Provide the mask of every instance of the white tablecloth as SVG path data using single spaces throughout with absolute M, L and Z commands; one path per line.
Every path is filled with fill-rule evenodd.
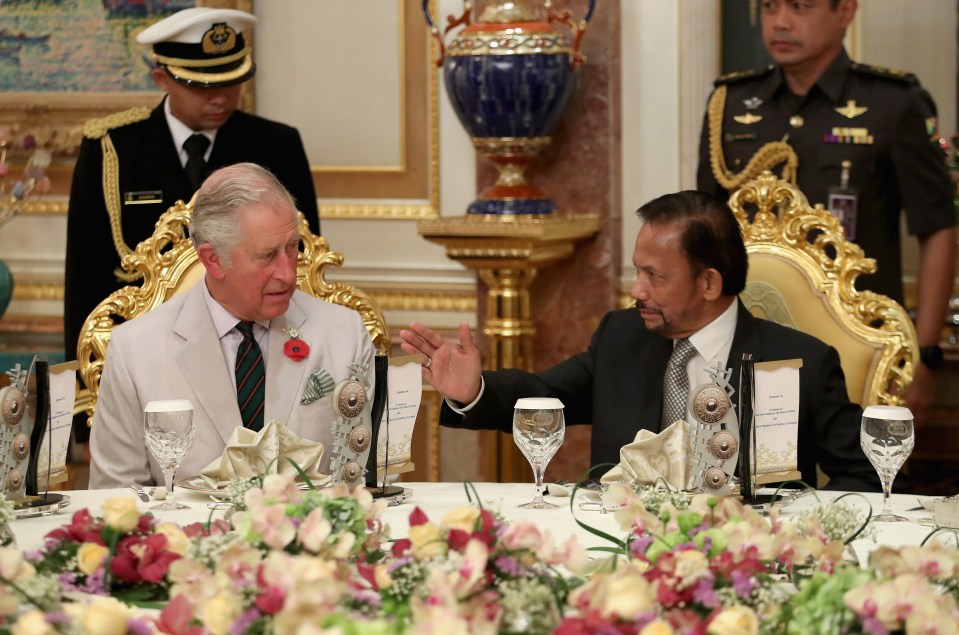
M 533 521 L 542 529 L 547 530 L 560 542 L 574 533 L 586 547 L 607 544 L 577 525 L 572 518 L 568 497 L 545 497 L 561 507 L 545 510 L 532 510 L 517 507 L 533 498 L 533 484 L 474 483 L 484 507 L 500 512 L 509 521 L 524 518 Z M 399 506 L 388 508 L 384 518 L 390 525 L 392 538 L 406 537 L 408 531 L 408 516 L 417 505 L 433 520 L 438 522 L 448 510 L 469 504 L 463 483 L 399 483 L 412 491 L 412 498 Z M 109 498 L 119 496 L 135 498 L 130 489 L 88 490 L 64 492 L 72 500 L 67 508 L 52 516 L 17 519 L 12 523 L 19 549 L 32 550 L 42 546 L 44 537 L 48 532 L 69 522 L 74 511 L 87 507 L 93 515 L 100 515 L 102 503 Z M 175 522 L 182 525 L 205 521 L 210 517 L 209 498 L 196 493 L 178 489 L 176 497 L 190 508 L 172 512 L 153 512 L 159 519 Z M 919 544 L 931 529 L 914 522 L 902 523 L 877 523 L 878 543 L 895 546 Z M 614 514 L 579 509 L 577 505 L 575 517 L 596 528 L 619 537 L 623 536 L 615 521 Z M 914 521 L 932 516 L 926 511 L 906 511 L 919 505 L 915 496 L 893 495 L 892 504 L 894 511 Z M 876 546 L 874 542 L 858 541 L 853 545 L 861 559 Z M 798 510 L 815 503 L 815 498 L 807 493 L 786 510 Z M 879 494 L 865 494 L 877 514 L 881 510 L 883 497 Z M 139 503 L 140 510 L 146 510 L 158 503 Z M 818 492 L 822 498 L 838 495 L 833 492 Z M 215 517 L 222 517 L 223 512 L 217 511 Z M 577 496 L 577 503 L 584 499 Z

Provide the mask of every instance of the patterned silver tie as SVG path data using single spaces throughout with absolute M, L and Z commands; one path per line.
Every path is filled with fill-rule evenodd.
M 685 419 L 689 388 L 687 365 L 697 352 L 689 340 L 684 338 L 676 341 L 673 352 L 670 358 L 665 372 L 663 394 L 663 406 L 660 430 L 664 429 L 679 419 Z

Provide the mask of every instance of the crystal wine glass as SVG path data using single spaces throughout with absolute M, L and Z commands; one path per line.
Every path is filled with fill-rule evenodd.
M 163 472 L 167 496 L 163 503 L 152 507 L 151 510 L 168 511 L 189 508 L 176 502 L 173 491 L 175 476 L 181 462 L 193 444 L 196 430 L 193 418 L 192 404 L 186 400 L 150 401 L 146 406 L 144 414 L 144 426 L 146 445 Z
M 533 501 L 519 506 L 523 508 L 542 509 L 558 507 L 545 501 L 542 496 L 544 472 L 549 462 L 562 444 L 565 436 L 565 427 L 562 401 L 552 398 L 523 398 L 518 400 L 515 405 L 513 421 L 513 439 L 532 467 L 536 483 L 535 495 Z
M 864 453 L 877 471 L 883 487 L 883 508 L 881 513 L 872 519 L 881 522 L 901 522 L 909 520 L 892 512 L 889 501 L 892 484 L 899 470 L 913 449 L 915 441 L 912 412 L 907 408 L 899 406 L 868 406 L 864 411 L 861 425 L 860 442 Z

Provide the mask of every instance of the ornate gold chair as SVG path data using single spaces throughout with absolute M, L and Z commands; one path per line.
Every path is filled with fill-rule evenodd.
M 767 171 L 732 194 L 728 203 L 740 223 L 749 256 L 749 273 L 746 290 L 740 295 L 744 303 L 753 314 L 814 335 L 838 350 L 850 400 L 865 406 L 875 404 L 901 404 L 918 362 L 918 344 L 913 324 L 903 307 L 889 297 L 866 291 L 857 291 L 853 285 L 858 275 L 875 271 L 875 260 L 866 257 L 859 246 L 847 241 L 837 220 L 819 204 L 813 208 L 797 188 Z
M 122 259 L 123 270 L 142 275 L 141 286 L 127 286 L 113 293 L 99 304 L 87 319 L 78 342 L 79 373 L 85 388 L 78 396 L 76 412 L 86 412 L 91 423 L 97 400 L 99 384 L 112 329 L 116 325 L 145 313 L 193 285 L 203 277 L 204 269 L 187 234 L 192 205 L 179 202 L 161 216 L 152 237 L 139 244 L 134 252 Z M 318 298 L 356 310 L 361 316 L 379 354 L 388 354 L 390 349 L 389 331 L 382 314 L 365 292 L 345 283 L 327 281 L 324 277 L 327 266 L 341 266 L 344 255 L 330 250 L 326 238 L 312 234 L 305 219 L 301 213 L 300 226 L 302 250 L 298 257 L 297 284 L 299 289 Z

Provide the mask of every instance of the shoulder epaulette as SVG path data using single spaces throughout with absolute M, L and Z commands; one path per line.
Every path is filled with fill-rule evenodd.
M 716 79 L 714 83 L 716 85 L 737 83 L 741 81 L 758 78 L 768 75 L 775 69 L 775 65 L 770 65 L 764 68 L 733 72 L 721 76 Z
M 914 74 L 903 70 L 888 68 L 855 62 L 851 64 L 851 70 L 855 72 L 887 79 L 903 83 L 913 83 L 918 81 Z
M 147 119 L 150 115 L 152 111 L 150 108 L 139 106 L 122 111 L 114 113 L 98 118 L 89 120 L 84 124 L 83 133 L 85 137 L 93 139 L 98 139 L 103 137 L 112 129 Z

